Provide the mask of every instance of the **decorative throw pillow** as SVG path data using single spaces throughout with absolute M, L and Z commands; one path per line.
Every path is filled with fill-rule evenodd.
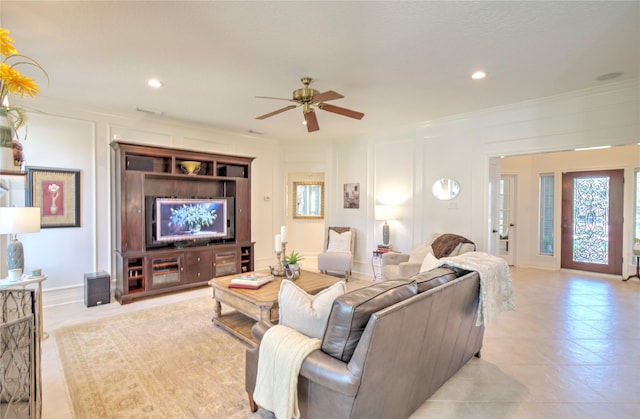
M 422 263 L 420 270 L 420 272 L 423 272 L 428 271 L 436 267 L 439 261 L 432 253 L 428 253 L 425 257 Z
M 307 336 L 322 339 L 326 328 L 328 318 L 334 300 L 346 292 L 346 285 L 345 281 L 338 282 L 326 289 L 321 291 L 315 295 L 311 295 L 299 287 L 293 282 L 289 280 L 283 280 L 280 287 L 278 299 L 279 309 L 279 324 L 290 327 Z
M 329 230 L 329 240 L 327 250 L 327 252 L 351 252 L 351 231 L 346 231 L 342 233 L 339 233 L 334 230 Z
M 418 247 L 411 251 L 409 258 L 408 263 L 422 263 L 429 250 L 431 248 L 425 245 L 422 245 Z

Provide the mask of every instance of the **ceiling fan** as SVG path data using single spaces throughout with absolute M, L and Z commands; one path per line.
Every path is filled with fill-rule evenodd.
M 284 100 L 296 103 L 296 105 L 290 105 L 255 118 L 259 120 L 262 120 L 300 106 L 303 108 L 303 113 L 308 132 L 318 131 L 319 127 L 314 108 L 315 108 L 360 120 L 364 117 L 364 113 L 359 112 L 325 103 L 327 101 L 343 98 L 344 96 L 336 92 L 331 90 L 321 93 L 317 90 L 310 88 L 309 86 L 313 79 L 309 77 L 302 77 L 301 81 L 305 87 L 294 90 L 291 99 L 261 96 L 255 96 L 258 98 Z

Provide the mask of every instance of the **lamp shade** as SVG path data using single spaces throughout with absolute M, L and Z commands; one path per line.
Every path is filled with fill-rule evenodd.
M 375 220 L 382 220 L 386 221 L 395 219 L 396 215 L 395 208 L 389 205 L 376 205 L 375 210 Z
M 36 207 L 0 207 L 0 234 L 16 234 L 40 232 L 41 216 L 40 208 Z

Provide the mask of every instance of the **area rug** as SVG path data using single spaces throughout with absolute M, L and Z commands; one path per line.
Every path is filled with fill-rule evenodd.
M 262 411 L 251 415 L 244 386 L 244 364 L 245 344 L 211 324 L 212 308 L 211 296 L 196 299 L 65 328 L 56 332 L 55 337 L 75 417 L 79 419 L 91 418 L 263 418 Z

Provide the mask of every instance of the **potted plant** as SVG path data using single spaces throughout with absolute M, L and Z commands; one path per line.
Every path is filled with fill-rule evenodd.
M 301 264 L 298 262 L 304 258 L 297 252 L 293 251 L 289 254 L 284 256 L 283 261 L 283 267 L 285 274 L 288 278 L 293 280 L 297 279 L 300 275 Z
M 200 231 L 202 227 L 211 225 L 216 219 L 217 215 L 215 210 L 210 210 L 204 205 L 191 205 L 183 204 L 182 206 L 176 209 L 171 208 L 171 223 L 180 226 L 187 226 L 192 233 L 196 233 Z

